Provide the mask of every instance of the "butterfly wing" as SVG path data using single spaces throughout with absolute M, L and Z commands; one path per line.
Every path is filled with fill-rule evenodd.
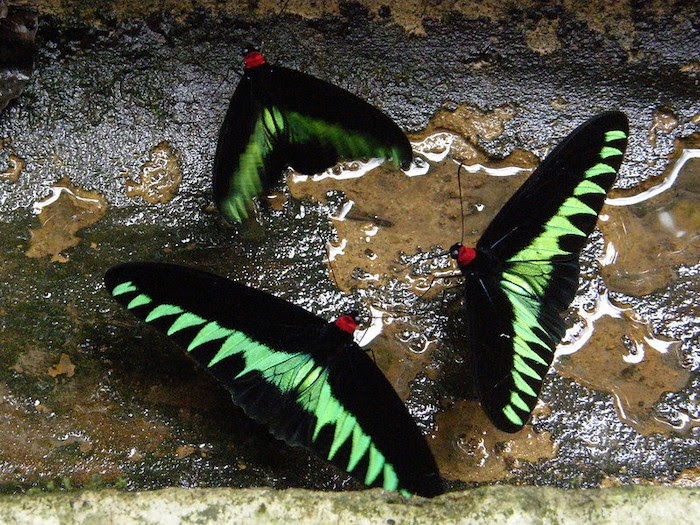
M 232 97 L 223 123 L 220 130 L 213 168 L 213 187 L 214 199 L 223 216 L 233 222 L 240 222 L 249 216 L 247 209 L 251 200 L 261 194 L 267 192 L 281 177 L 283 171 L 288 165 L 284 160 L 286 145 L 283 120 L 278 110 L 266 108 L 255 94 L 256 81 L 246 75 L 242 79 Z
M 397 166 L 408 167 L 412 159 L 412 150 L 408 140 L 398 126 L 382 112 L 349 92 L 303 73 L 286 68 L 266 65 L 246 72 L 231 101 L 219 137 L 214 168 L 214 194 L 217 205 L 227 219 L 238 223 L 248 216 L 247 208 L 251 198 L 270 191 L 273 185 L 279 181 L 285 168 L 290 166 L 302 173 L 311 174 L 325 170 L 341 160 L 376 158 L 390 159 Z
M 467 299 L 471 316 L 470 327 L 475 347 L 475 365 L 483 405 L 493 422 L 502 430 L 514 432 L 523 427 L 534 407 L 546 373 L 553 359 L 555 349 L 566 331 L 560 313 L 570 305 L 578 288 L 579 256 L 596 223 L 607 193 L 614 182 L 627 144 L 628 121 L 622 112 L 608 112 L 593 117 L 575 130 L 550 153 L 530 177 L 506 204 L 486 230 L 477 245 L 477 250 L 488 254 L 491 269 L 467 275 Z
M 431 496 L 441 493 L 440 478 L 433 458 L 425 440 L 402 402 L 386 379 L 363 351 L 352 342 L 352 336 L 303 309 L 270 295 L 210 274 L 187 268 L 162 264 L 132 263 L 111 268 L 104 278 L 113 297 L 138 317 L 168 335 L 230 391 L 233 399 L 250 417 L 267 426 L 274 435 L 290 444 L 305 447 L 337 465 L 371 486 Z

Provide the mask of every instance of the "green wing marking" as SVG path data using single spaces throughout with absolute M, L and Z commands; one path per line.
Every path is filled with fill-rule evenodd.
M 387 490 L 401 490 L 397 473 L 356 419 L 334 395 L 328 379 L 329 369 L 317 364 L 311 355 L 303 352 L 290 353 L 277 351 L 249 337 L 245 333 L 222 326 L 217 322 L 186 311 L 174 304 L 161 304 L 139 290 L 135 283 L 128 281 L 115 285 L 111 294 L 147 323 L 157 323 L 157 327 L 171 336 L 181 336 L 179 341 L 196 360 L 211 369 L 222 366 L 229 358 L 238 357 L 243 365 L 227 378 L 226 384 L 235 400 L 253 384 L 260 387 L 260 398 L 253 401 L 260 405 L 277 407 L 281 410 L 299 410 L 306 415 L 307 432 L 303 435 L 306 442 L 299 442 L 285 433 L 286 426 L 272 421 L 253 406 L 242 406 L 246 412 L 260 422 L 269 424 L 275 435 L 291 444 L 307 446 L 352 474 L 357 475 L 369 486 L 380 486 Z M 338 457 L 344 448 L 349 459 L 340 463 Z M 329 441 L 321 439 L 325 428 L 332 437 Z
M 228 193 L 218 205 L 226 218 L 234 222 L 240 222 L 247 218 L 251 201 L 269 189 L 279 177 L 279 172 L 289 165 L 305 173 L 309 170 L 303 163 L 308 162 L 299 157 L 320 157 L 327 160 L 320 163 L 328 168 L 340 160 L 358 159 L 376 157 L 390 160 L 397 166 L 401 165 L 401 150 L 397 147 L 388 147 L 368 135 L 349 130 L 340 125 L 309 117 L 293 111 L 284 111 L 275 107 L 264 107 L 256 121 L 250 138 L 233 171 Z M 322 166 L 312 164 L 314 170 Z
M 360 133 L 348 130 L 340 125 L 329 123 L 325 121 L 308 117 L 296 112 L 287 112 L 286 117 L 290 130 L 290 143 L 297 145 L 317 144 L 334 149 L 339 159 L 357 159 L 375 157 L 389 160 L 398 168 L 401 164 L 401 150 L 397 147 L 387 147 L 371 137 Z
M 278 166 L 270 166 L 270 157 L 275 147 L 285 135 L 286 123 L 280 111 L 275 108 L 268 109 L 264 108 L 256 122 L 252 133 L 243 153 L 239 157 L 237 166 L 234 170 L 228 195 L 220 204 L 221 211 L 229 219 L 235 222 L 240 222 L 248 217 L 247 209 L 252 199 L 260 195 L 263 190 L 263 182 L 272 178 L 272 174 L 268 175 L 266 171 L 276 169 Z
M 578 259 L 579 248 L 572 251 L 563 240 L 567 236 L 579 237 L 585 241 L 590 232 L 584 231 L 576 225 L 577 221 L 582 215 L 592 217 L 594 225 L 598 212 L 585 201 L 590 196 L 604 196 L 612 182 L 600 179 L 617 173 L 617 169 L 608 162 L 616 162 L 618 166 L 624 151 L 608 144 L 628 137 L 624 131 L 614 130 L 605 133 L 605 146 L 601 149 L 598 162 L 584 172 L 584 176 L 558 210 L 545 224 L 541 232 L 528 246 L 506 260 L 506 268 L 501 275 L 500 286 L 513 312 L 512 353 L 514 357 L 509 391 L 506 402 L 501 410 L 506 419 L 515 426 L 520 427 L 526 422 L 536 403 L 539 390 L 547 369 L 553 358 L 553 353 L 563 334 L 563 322 L 557 317 L 561 304 L 548 305 L 541 299 L 549 292 L 558 270 L 560 260 Z

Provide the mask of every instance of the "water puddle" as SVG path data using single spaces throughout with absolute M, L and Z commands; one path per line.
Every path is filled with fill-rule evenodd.
M 697 264 L 700 259 L 700 187 L 697 182 L 700 178 L 700 148 L 689 146 L 700 145 L 700 136 L 695 136 L 677 143 L 676 152 L 661 180 L 648 181 L 641 190 L 630 195 L 625 192 L 617 192 L 609 199 L 599 226 L 606 240 L 609 257 L 603 261 L 602 273 L 610 289 L 638 297 L 652 293 L 669 285 L 677 276 L 677 267 Z
M 611 394 L 620 420 L 644 435 L 678 433 L 678 429 L 671 423 L 660 418 L 654 407 L 666 393 L 679 391 L 686 387 L 690 378 L 690 371 L 684 367 L 680 351 L 680 342 L 658 336 L 653 331 L 651 325 L 629 306 L 617 305 L 610 301 L 608 293 L 604 292 L 598 299 L 594 309 L 590 311 L 579 309 L 578 314 L 581 321 L 566 336 L 574 342 L 560 345 L 554 367 L 562 377 L 573 379 L 595 390 Z
M 147 202 L 153 204 L 170 202 L 177 193 L 182 179 L 179 154 L 168 142 L 164 141 L 149 150 L 149 160 L 145 162 L 140 171 L 139 183 L 130 179 L 126 181 L 126 195 L 132 198 L 141 197 Z
M 436 432 L 431 447 L 436 457 L 441 474 L 447 479 L 473 483 L 484 483 L 501 481 L 510 477 L 512 472 L 524 463 L 533 463 L 554 458 L 557 453 L 557 447 L 548 432 L 536 433 L 529 425 L 522 431 L 516 434 L 509 434 L 498 430 L 490 422 L 476 401 L 460 401 L 444 412 L 436 416 Z
M 108 206 L 106 199 L 96 192 L 86 190 L 73 186 L 68 179 L 62 179 L 51 188 L 51 195 L 47 198 L 34 204 L 34 211 L 38 216 L 40 227 L 30 230 L 31 237 L 29 241 L 29 247 L 25 253 L 27 257 L 36 258 L 50 256 L 52 262 L 66 262 L 70 259 L 65 252 L 79 244 L 82 239 L 76 234 L 81 230 L 98 222 L 106 213 Z

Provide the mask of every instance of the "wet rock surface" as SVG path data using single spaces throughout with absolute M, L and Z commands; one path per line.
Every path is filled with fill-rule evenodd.
M 667 191 L 626 206 L 610 206 L 582 259 L 581 290 L 568 316 L 572 329 L 545 385 L 533 422 L 517 435 L 500 435 L 484 418 L 462 371 L 459 337 L 449 326 L 461 311 L 448 282 L 437 281 L 425 296 L 431 272 L 449 267 L 445 259 L 418 260 L 460 241 L 461 221 L 455 159 L 487 167 L 464 176 L 465 243 L 474 243 L 496 212 L 540 158 L 579 123 L 600 110 L 620 108 L 631 118 L 630 146 L 614 198 L 635 197 L 667 180 L 681 151 L 695 151 L 698 130 L 698 77 L 690 49 L 698 37 L 696 6 L 685 4 L 641 10 L 581 11 L 566 5 L 538 10 L 481 5 L 479 13 L 364 10 L 359 4 L 332 4 L 326 12 L 304 11 L 293 3 L 282 17 L 274 4 L 261 3 L 258 14 L 209 11 L 79 13 L 84 22 L 68 21 L 67 13 L 39 6 L 38 57 L 30 84 L 0 114 L 0 172 L 18 175 L 0 177 L 0 418 L 0 491 L 112 486 L 142 489 L 170 486 L 259 486 L 340 489 L 356 484 L 321 461 L 279 443 L 231 404 L 226 393 L 162 338 L 119 309 L 102 288 L 102 275 L 109 266 L 129 260 L 159 260 L 194 265 L 271 292 L 329 319 L 354 308 L 383 317 L 384 331 L 370 343 L 377 362 L 410 406 L 453 487 L 482 482 L 532 483 L 568 487 L 647 482 L 698 485 L 700 353 L 697 159 L 686 161 Z M 241 48 L 247 41 L 263 41 L 268 60 L 313 74 L 359 94 L 395 118 L 416 144 L 444 132 L 443 151 L 420 149 L 427 174 L 411 177 L 384 167 L 356 179 L 290 180 L 275 199 L 262 203 L 257 221 L 228 227 L 211 208 L 210 175 L 218 128 L 238 78 Z M 599 310 L 603 296 L 626 315 Z M 125 178 L 140 186 L 143 198 L 131 198 Z M 515 167 L 514 176 L 496 177 L 489 170 Z M 336 219 L 350 200 L 355 203 L 343 220 Z M 333 280 L 325 261 L 332 254 Z

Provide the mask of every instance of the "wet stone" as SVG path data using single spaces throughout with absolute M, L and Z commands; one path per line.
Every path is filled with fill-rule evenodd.
M 446 325 L 460 309 L 460 279 L 431 277 L 452 268 L 443 251 L 457 240 L 473 245 L 502 205 L 550 149 L 578 124 L 600 110 L 619 107 L 631 117 L 631 141 L 614 198 L 634 197 L 662 182 L 675 142 L 698 132 L 697 88 L 691 43 L 697 41 L 697 29 L 668 7 L 634 8 L 624 3 L 514 6 L 501 3 L 390 4 L 391 10 L 367 3 L 291 3 L 283 16 L 278 2 L 219 5 L 226 13 L 199 9 L 201 3 L 176 4 L 164 15 L 157 4 L 117 3 L 97 10 L 84 3 L 40 3 L 53 16 L 39 27 L 39 60 L 25 91 L 1 113 L 0 134 L 26 163 L 15 183 L 0 182 L 0 243 L 5 256 L 0 273 L 0 490 L 7 492 L 85 486 L 125 486 L 134 491 L 170 486 L 300 487 L 339 491 L 361 485 L 302 451 L 282 445 L 232 404 L 228 393 L 192 366 L 182 352 L 122 311 L 103 289 L 103 273 L 110 265 L 138 259 L 193 265 L 271 292 L 328 319 L 355 308 L 364 312 L 364 341 L 425 432 L 452 490 L 473 482 L 593 487 L 605 482 L 698 485 L 697 387 L 699 379 L 696 246 L 692 234 L 676 237 L 677 231 L 696 232 L 697 178 L 681 174 L 657 200 L 603 209 L 607 216 L 584 253 L 579 297 L 566 316 L 572 327 L 584 327 L 600 296 L 608 290 L 630 314 L 593 320 L 594 337 L 575 331 L 571 338 L 583 346 L 548 374 L 535 418 L 516 436 L 497 435 L 474 400 L 469 374 L 458 374 L 462 395 L 446 392 L 446 368 L 466 362 L 462 345 L 446 336 Z M 362 161 L 332 170 L 332 175 L 291 182 L 261 205 L 251 224 L 227 226 L 211 206 L 211 166 L 219 128 L 240 73 L 239 47 L 250 40 L 264 41 L 269 59 L 339 84 L 380 107 L 409 132 L 419 160 L 408 175 L 387 166 L 366 172 Z M 671 109 L 679 126 L 657 133 L 656 149 L 647 140 L 659 99 Z M 64 352 L 77 367 L 73 376 L 47 374 Z M 7 147 L 0 155 L 0 172 L 12 167 Z M 666 211 L 678 229 L 654 223 Z M 39 220 L 31 213 L 33 203 L 44 203 Z M 653 346 L 661 341 L 670 345 L 666 355 Z M 457 183 L 458 163 L 462 161 L 461 192 Z M 460 196 L 466 217 L 462 234 Z M 26 257 L 29 248 L 46 255 Z M 681 415 L 691 422 L 679 431 Z M 69 256 L 71 264 L 50 264 Z
M 37 49 L 35 39 L 38 27 L 38 16 L 29 6 L 6 5 L 3 0 L 2 4 L 3 8 L 0 12 L 0 112 L 4 110 L 11 100 L 19 96 L 29 83 L 34 67 L 34 62 Z

